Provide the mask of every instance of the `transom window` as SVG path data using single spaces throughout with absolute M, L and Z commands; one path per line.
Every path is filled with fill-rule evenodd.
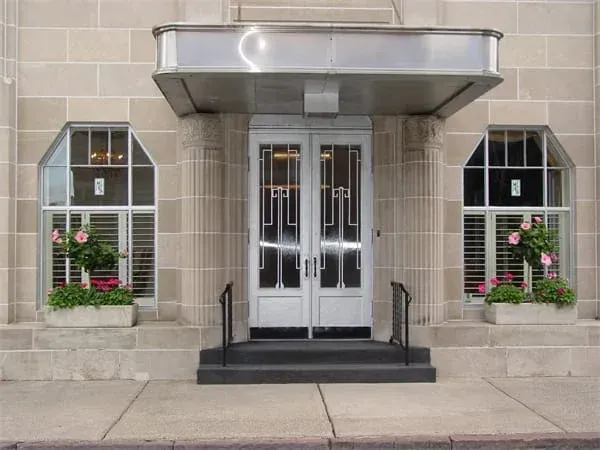
M 553 135 L 545 129 L 488 129 L 463 169 L 464 207 L 463 223 L 464 293 L 467 301 L 482 301 L 477 286 L 495 276 L 502 276 L 508 272 L 512 273 L 517 281 L 531 282 L 527 265 L 516 261 L 510 255 L 507 239 L 510 232 L 516 230 L 523 221 L 531 221 L 533 216 L 542 216 L 549 229 L 555 232 L 559 251 L 559 261 L 552 269 L 568 279 L 570 275 L 571 246 L 570 241 L 570 164 Z M 534 279 L 543 275 L 541 269 L 533 272 Z
M 156 255 L 156 188 L 155 165 L 135 134 L 128 126 L 106 126 L 70 125 L 60 135 L 41 163 L 42 209 L 42 268 L 43 278 L 41 298 L 46 298 L 47 290 L 65 282 L 88 282 L 86 273 L 72 266 L 50 239 L 51 231 L 57 228 L 61 233 L 87 225 L 93 226 L 101 239 L 110 244 L 117 250 L 128 249 L 128 257 L 119 261 L 119 266 L 112 270 L 94 272 L 94 278 L 100 279 L 115 278 L 132 285 L 136 301 L 142 306 L 155 306 Z

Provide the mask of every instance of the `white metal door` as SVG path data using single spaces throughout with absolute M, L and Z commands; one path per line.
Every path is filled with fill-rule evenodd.
M 318 134 L 312 136 L 312 203 L 311 252 L 313 267 L 311 282 L 311 322 L 313 335 L 326 338 L 343 337 L 370 337 L 372 303 L 371 288 L 372 261 L 371 242 L 372 238 L 370 177 L 371 171 L 370 142 L 367 136 L 329 135 Z
M 371 165 L 370 136 L 365 134 L 293 132 L 251 133 L 249 155 L 249 322 L 251 338 L 371 337 L 372 286 L 371 217 Z

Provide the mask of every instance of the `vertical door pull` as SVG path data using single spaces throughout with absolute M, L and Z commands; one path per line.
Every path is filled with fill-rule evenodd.
M 313 277 L 316 278 L 317 276 L 317 257 L 313 257 Z
M 305 270 L 305 278 L 308 278 L 309 276 L 309 259 L 307 258 L 306 257 L 304 262 Z

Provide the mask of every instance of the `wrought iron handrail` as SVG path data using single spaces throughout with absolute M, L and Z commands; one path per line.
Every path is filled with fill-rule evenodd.
M 233 340 L 233 294 L 232 292 L 233 282 L 228 282 L 219 297 L 219 303 L 221 304 L 222 316 L 222 365 L 226 367 L 227 361 L 227 351 Z
M 389 340 L 390 344 L 397 343 L 404 349 L 405 363 L 408 367 L 410 359 L 409 334 L 409 306 L 412 300 L 412 297 L 403 284 L 399 282 L 391 281 L 392 291 L 392 315 L 393 319 L 392 326 L 392 335 Z

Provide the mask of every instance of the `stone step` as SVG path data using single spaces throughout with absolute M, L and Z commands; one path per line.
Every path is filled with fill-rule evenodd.
M 581 320 L 573 325 L 496 325 L 483 322 L 453 321 L 434 326 L 411 326 L 411 343 L 416 346 L 434 348 L 445 347 L 499 347 L 592 346 L 600 346 L 600 321 L 594 320 Z
M 265 342 L 254 341 L 234 344 L 227 350 L 227 362 L 231 364 L 329 364 L 376 363 L 383 364 L 387 363 L 392 364 L 404 362 L 405 352 L 401 346 L 387 343 L 371 341 L 275 341 Z M 223 353 L 220 348 L 200 350 L 200 364 L 218 364 L 222 362 Z M 409 361 L 416 363 L 428 363 L 430 359 L 429 349 L 421 347 L 409 349 Z
M 414 382 L 436 382 L 436 369 L 428 364 L 419 363 L 408 365 L 398 364 L 296 364 L 250 365 L 246 364 L 222 366 L 214 364 L 201 365 L 197 372 L 197 384 L 277 384 L 300 383 L 391 383 Z
M 431 349 L 431 364 L 437 368 L 438 377 L 461 377 L 468 378 L 491 377 L 565 377 L 569 376 L 580 377 L 600 376 L 600 345 L 595 346 L 523 346 L 487 347 L 436 347 Z

